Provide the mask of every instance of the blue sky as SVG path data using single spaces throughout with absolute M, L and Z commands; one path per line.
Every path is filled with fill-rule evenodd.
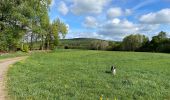
M 59 18 L 64 22 L 66 23 L 69 28 L 69 31 L 65 38 L 96 38 L 108 40 L 122 40 L 126 35 L 139 33 L 151 37 L 155 35 L 159 32 L 162 31 L 166 31 L 170 37 L 170 0 L 52 0 L 52 2 L 50 6 L 50 9 L 49 14 L 51 22 L 57 18 Z

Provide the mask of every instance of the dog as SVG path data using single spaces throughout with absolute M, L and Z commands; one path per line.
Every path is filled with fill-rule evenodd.
M 111 67 L 111 71 L 113 75 L 116 75 L 116 68 L 113 64 Z

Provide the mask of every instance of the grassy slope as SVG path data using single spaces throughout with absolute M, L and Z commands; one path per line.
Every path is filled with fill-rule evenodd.
M 126 100 L 131 99 L 142 100 L 160 100 L 165 99 L 170 100 L 170 55 L 166 54 L 143 53 L 127 52 L 119 52 L 97 51 L 62 50 L 52 53 L 41 53 L 33 55 L 24 62 L 20 62 L 16 63 L 13 67 L 11 67 L 8 73 L 8 88 L 10 97 L 19 100 L 27 100 L 25 99 L 34 100 L 95 100 L 99 100 L 100 95 L 103 95 L 103 99 L 107 97 L 112 100 L 116 97 L 119 100 Z M 113 64 L 117 66 L 117 74 L 115 77 L 108 73 L 104 72 L 110 70 L 110 66 Z

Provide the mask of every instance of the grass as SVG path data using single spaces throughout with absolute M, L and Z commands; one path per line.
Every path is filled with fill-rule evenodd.
M 96 51 L 70 50 L 56 50 L 55 52 L 47 53 L 39 53 L 32 55 L 25 61 L 19 62 L 9 69 L 8 74 L 7 86 L 9 95 L 12 99 L 23 100 L 99 100 L 100 96 L 102 95 L 103 100 L 106 100 L 107 97 L 110 100 L 114 100 L 115 98 L 118 100 L 170 100 L 170 54 L 152 53 L 123 52 Z M 117 74 L 118 75 L 114 76 L 109 73 L 105 73 L 105 71 L 109 71 L 112 64 L 117 65 Z
M 0 54 L 0 60 L 8 58 L 18 57 L 23 56 L 27 56 L 29 54 L 24 52 L 18 51 L 18 52 L 8 53 L 4 54 Z

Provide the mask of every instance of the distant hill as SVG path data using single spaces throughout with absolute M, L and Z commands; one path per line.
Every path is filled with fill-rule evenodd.
M 60 42 L 59 47 L 65 48 L 76 49 L 90 49 L 91 44 L 96 41 L 104 41 L 110 43 L 119 43 L 116 41 L 111 41 L 98 39 L 90 38 L 75 38 L 71 39 L 61 39 Z

